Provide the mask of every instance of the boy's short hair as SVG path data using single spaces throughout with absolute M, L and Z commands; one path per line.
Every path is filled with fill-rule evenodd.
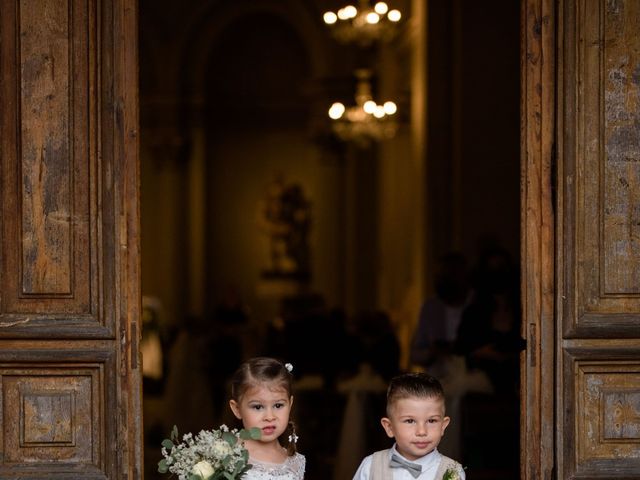
M 445 396 L 443 388 L 438 379 L 426 373 L 418 372 L 420 373 L 406 373 L 396 376 L 391 380 L 387 390 L 386 410 L 388 415 L 391 407 L 399 400 L 407 398 L 432 398 L 444 400 Z

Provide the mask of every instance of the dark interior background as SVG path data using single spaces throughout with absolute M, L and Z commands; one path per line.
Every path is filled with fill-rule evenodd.
M 278 356 L 294 365 L 297 382 L 295 413 L 300 433 L 299 450 L 307 456 L 307 479 L 350 479 L 349 467 L 362 458 L 342 459 L 339 447 L 349 408 L 341 383 L 357 373 L 362 362 L 371 362 L 385 380 L 397 372 L 409 370 L 408 347 L 421 302 L 432 294 L 435 259 L 452 250 L 461 252 L 473 266 L 486 246 L 501 245 L 518 263 L 520 218 L 519 1 L 476 2 L 469 0 L 389 0 L 389 5 L 404 12 L 399 31 L 392 41 L 363 48 L 338 43 L 322 20 L 323 11 L 343 6 L 337 0 L 191 0 L 187 2 L 139 0 L 142 247 L 143 295 L 148 314 L 145 335 L 156 332 L 161 340 L 162 368 L 160 375 L 145 377 L 145 478 L 162 478 L 156 471 L 161 442 L 175 423 L 184 433 L 230 421 L 226 400 L 226 380 L 241 360 L 260 354 Z M 517 479 L 518 399 L 505 403 L 470 402 L 462 412 L 463 462 L 470 478 Z M 274 179 L 299 187 L 310 211 L 309 276 L 273 280 L 268 274 L 269 242 L 260 221 L 261 207 Z M 326 112 L 333 101 L 353 102 L 355 68 L 371 68 L 375 98 L 396 100 L 400 124 L 396 137 L 362 150 L 333 138 Z M 360 429 L 365 454 L 390 445 L 378 423 L 385 399 L 371 394 Z

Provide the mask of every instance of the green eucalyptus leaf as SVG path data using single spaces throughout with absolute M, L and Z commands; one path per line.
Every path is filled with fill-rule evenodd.
M 161 445 L 167 449 L 169 450 L 173 448 L 174 447 L 174 443 L 170 440 L 168 439 L 164 439 Z
M 174 425 L 172 429 L 170 438 L 173 440 L 178 440 L 179 438 L 178 430 L 176 425 Z
M 227 442 L 230 446 L 234 446 L 235 445 L 237 441 L 237 437 L 233 434 L 229 432 L 223 432 L 222 435 L 222 439 Z
M 235 467 L 234 474 L 236 478 L 240 478 L 248 469 L 249 468 L 245 462 L 238 462 Z
M 161 473 L 166 473 L 168 470 L 168 466 L 166 462 L 166 459 L 163 459 L 158 462 L 158 472 Z
M 246 429 L 242 429 L 239 433 L 240 438 L 244 440 L 250 439 L 255 440 L 256 440 L 260 439 L 261 435 L 261 431 L 258 427 L 254 427 L 248 430 Z

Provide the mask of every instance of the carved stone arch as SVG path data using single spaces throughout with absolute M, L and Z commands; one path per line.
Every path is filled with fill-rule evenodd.
M 218 2 L 207 6 L 195 14 L 194 27 L 190 29 L 194 34 L 185 42 L 183 59 L 182 78 L 184 93 L 197 103 L 204 98 L 204 86 L 205 72 L 211 51 L 215 47 L 216 38 L 231 24 L 244 16 L 261 13 L 274 15 L 285 21 L 303 41 L 310 57 L 311 78 L 322 78 L 328 73 L 329 65 L 327 43 L 327 34 L 318 20 L 313 17 L 316 12 L 309 9 L 308 5 L 296 0 L 262 0 L 258 2 L 240 2 L 234 1 Z

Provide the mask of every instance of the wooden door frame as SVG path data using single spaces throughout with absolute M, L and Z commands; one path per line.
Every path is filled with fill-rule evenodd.
M 521 0 L 521 264 L 522 270 L 521 283 L 523 315 L 522 335 L 527 341 L 527 347 L 521 358 L 521 480 L 553 479 L 556 453 L 555 440 L 555 360 L 554 253 L 555 229 L 553 189 L 556 125 L 556 80 L 555 76 L 556 46 L 555 28 L 556 20 L 555 2 L 551 0 Z
M 138 25 L 139 13 L 137 0 L 114 0 L 117 14 L 114 19 L 115 31 L 122 35 L 120 47 L 117 51 L 118 75 L 115 80 L 116 97 L 115 104 L 119 143 L 116 150 L 121 157 L 122 169 L 120 183 L 122 201 L 120 215 L 121 244 L 118 252 L 122 257 L 122 291 L 118 314 L 122 322 L 118 336 L 122 339 L 120 352 L 121 376 L 118 392 L 126 416 L 122 416 L 118 424 L 118 436 L 126 450 L 120 453 L 118 478 L 140 480 L 144 478 L 144 458 L 142 367 L 142 356 L 139 346 L 142 337 L 141 242 L 140 178 L 139 129 L 139 62 Z

